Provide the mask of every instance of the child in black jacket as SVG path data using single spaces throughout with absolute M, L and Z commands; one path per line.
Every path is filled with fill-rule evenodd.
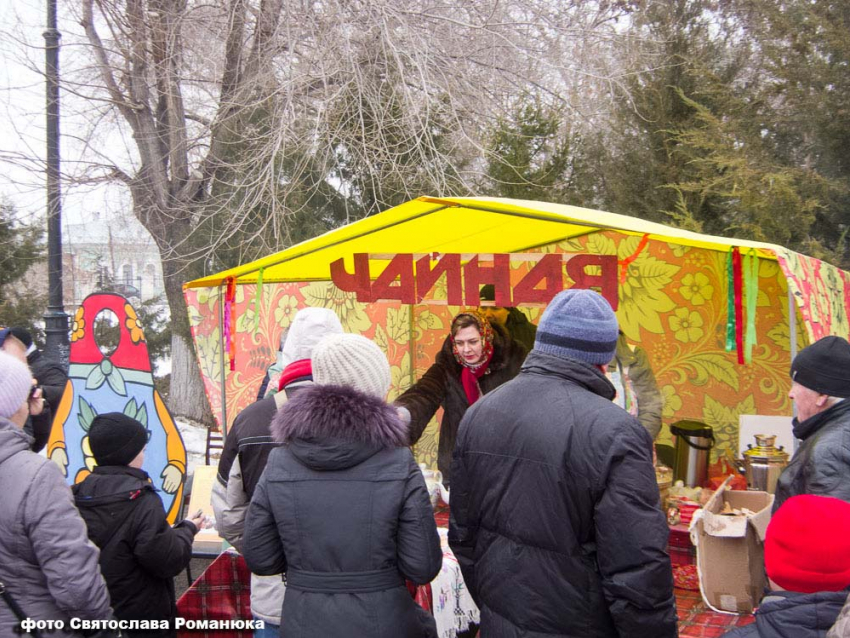
M 158 630 L 141 632 L 125 631 L 125 636 L 176 638 L 174 626 L 176 603 L 173 578 L 188 565 L 192 555 L 193 538 L 205 521 L 202 515 L 182 521 L 173 527 L 168 524 L 163 505 L 146 472 L 141 469 L 148 437 L 147 431 L 141 423 L 121 413 L 109 413 L 96 416 L 89 431 L 89 443 L 97 465 L 91 474 L 73 488 L 76 504 L 87 526 L 89 539 L 100 548 L 100 567 L 108 588 L 116 618 L 123 620 L 157 620 Z

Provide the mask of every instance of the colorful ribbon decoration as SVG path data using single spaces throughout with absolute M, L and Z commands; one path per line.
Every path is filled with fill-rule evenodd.
M 734 292 L 735 314 L 735 341 L 738 363 L 744 365 L 743 330 L 743 292 L 742 290 L 743 284 L 741 255 L 738 247 L 733 247 L 732 254 Z
M 254 332 L 258 332 L 261 302 L 264 269 L 261 267 L 258 273 L 258 278 L 256 286 L 254 324 Z
M 629 265 L 636 260 L 639 255 L 646 246 L 649 240 L 649 233 L 642 235 L 642 238 L 633 254 L 620 261 L 620 284 L 625 283 L 627 276 Z
M 750 249 L 745 257 L 744 268 L 744 285 L 746 296 L 746 324 L 745 347 L 745 359 L 747 363 L 751 363 L 753 347 L 757 343 L 756 320 L 758 295 L 759 293 L 758 278 L 759 268 L 759 261 L 757 253 L 755 249 Z
M 234 277 L 228 277 L 225 281 L 226 289 L 224 303 L 224 324 L 223 328 L 224 336 L 224 343 L 228 358 L 230 371 L 235 371 L 235 340 L 232 334 L 233 318 L 233 311 L 235 300 L 236 283 Z
M 735 316 L 733 263 L 732 250 L 727 253 L 727 262 L 726 266 L 727 274 L 727 315 L 725 351 L 732 352 L 735 348 Z

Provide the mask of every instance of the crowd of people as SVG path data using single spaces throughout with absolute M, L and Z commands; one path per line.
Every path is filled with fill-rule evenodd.
M 238 415 L 226 439 L 212 496 L 219 533 L 242 553 L 252 573 L 251 609 L 264 626 L 254 636 L 436 637 L 435 619 L 413 600 L 405 583 L 428 584 L 441 569 L 443 554 L 425 480 L 410 450 L 438 409 L 443 408 L 437 463 L 452 494 L 448 540 L 462 571 L 464 582 L 480 611 L 480 635 L 486 638 L 530 636 L 662 638 L 678 634 L 667 524 L 660 505 L 653 458 L 654 440 L 661 426 L 661 399 L 644 351 L 626 342 L 610 304 L 594 291 L 572 289 L 557 294 L 534 326 L 519 309 L 491 307 L 458 313 L 433 364 L 413 386 L 389 404 L 390 367 L 384 352 L 370 339 L 345 332 L 332 310 L 303 308 L 289 325 L 265 394 Z M 56 388 L 65 386 L 59 376 L 36 380 L 31 337 L 0 329 L 0 614 L 0 636 L 12 636 L 23 618 L 56 621 L 126 619 L 150 621 L 151 627 L 128 636 L 176 636 L 174 577 L 191 559 L 193 538 L 205 520 L 199 513 L 171 527 L 142 463 L 148 438 L 144 425 L 121 413 L 98 414 L 90 428 L 89 441 L 97 466 L 85 480 L 69 489 L 56 465 L 37 454 Z M 728 637 L 801 638 L 850 636 L 850 486 L 850 342 L 829 336 L 802 350 L 792 362 L 790 393 L 797 410 L 793 433 L 802 443 L 778 481 L 773 515 L 765 537 L 765 567 L 770 584 L 752 625 L 734 630 Z M 94 624 L 94 629 L 74 631 L 74 636 L 118 635 Z

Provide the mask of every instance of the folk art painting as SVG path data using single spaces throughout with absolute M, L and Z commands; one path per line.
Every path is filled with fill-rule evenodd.
M 58 465 L 70 486 L 81 481 L 97 466 L 88 441 L 88 432 L 95 415 L 111 412 L 121 412 L 141 422 L 149 432 L 143 467 L 149 475 L 163 503 L 169 522 L 175 523 L 183 500 L 183 488 L 186 476 L 186 452 L 182 439 L 173 419 L 154 385 L 151 363 L 143 330 L 133 306 L 122 296 L 110 293 L 97 293 L 87 297 L 73 315 L 69 364 L 69 379 L 58 409 L 46 450 L 48 457 Z M 111 352 L 104 353 L 96 331 L 98 318 L 116 328 L 117 342 L 111 344 Z

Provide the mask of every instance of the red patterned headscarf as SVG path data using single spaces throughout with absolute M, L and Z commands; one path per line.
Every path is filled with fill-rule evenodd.
M 454 338 L 454 334 L 451 335 L 452 343 L 452 352 L 457 362 L 462 366 L 461 381 L 468 401 L 471 406 L 481 396 L 478 380 L 488 372 L 493 353 L 494 332 L 491 324 L 484 316 L 477 311 L 459 313 L 454 317 L 451 324 L 453 328 L 458 319 L 465 316 L 472 318 L 481 336 L 482 344 L 482 358 L 479 364 L 472 365 L 468 364 L 459 353 Z

